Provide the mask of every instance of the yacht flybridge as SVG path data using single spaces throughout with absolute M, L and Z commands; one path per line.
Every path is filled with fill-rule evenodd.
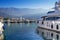
M 42 20 L 40 20 L 38 25 L 39 25 L 40 28 L 43 28 L 51 30 L 60 32 L 60 1 L 56 2 L 55 5 L 54 9 L 56 9 L 54 11 L 50 11 L 46 14 L 48 15 L 42 16 Z

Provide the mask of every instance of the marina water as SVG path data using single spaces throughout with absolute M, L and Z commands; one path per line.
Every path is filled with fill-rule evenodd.
M 9 23 L 4 25 L 5 28 L 3 33 L 2 36 L 3 35 L 2 37 L 0 36 L 2 38 L 2 40 L 47 40 L 47 38 L 49 39 L 54 40 L 57 39 L 56 37 L 52 37 L 52 38 L 49 36 L 50 34 L 47 34 L 47 33 L 50 33 L 51 31 L 48 31 L 47 30 L 45 31 L 46 30 L 40 29 L 38 27 L 36 23 Z M 52 32 L 52 33 L 60 35 L 59 33 Z M 44 32 L 45 33 L 44 35 L 43 34 L 42 32 Z M 44 36 L 45 34 L 46 36 Z M 48 38 L 48 37 L 50 37 L 50 38 Z M 52 35 L 55 36 L 55 35 Z M 39 30 L 38 29 L 39 29 Z M 46 32 L 46 33 L 45 32 Z M 47 35 L 46 34 L 47 34 Z M 48 37 L 47 36 L 48 36 Z

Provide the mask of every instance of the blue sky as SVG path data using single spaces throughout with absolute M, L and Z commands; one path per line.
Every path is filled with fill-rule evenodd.
M 57 0 L 0 0 L 0 7 L 10 7 L 23 8 L 39 8 L 48 9 L 54 7 L 54 5 Z

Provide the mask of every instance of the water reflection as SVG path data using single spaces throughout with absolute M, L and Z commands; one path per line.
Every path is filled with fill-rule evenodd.
M 60 33 L 58 33 L 51 31 L 39 28 L 37 28 L 37 34 L 43 37 L 44 40 L 60 40 Z
M 7 23 L 7 24 L 9 27 L 11 23 Z

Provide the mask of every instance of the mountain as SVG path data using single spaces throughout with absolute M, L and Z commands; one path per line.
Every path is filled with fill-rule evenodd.
M 8 17 L 9 18 L 16 17 L 18 16 L 14 16 L 1 12 L 0 13 L 0 17 L 4 17 L 4 18 Z
M 23 8 L 16 8 L 10 7 L 12 8 L 0 8 L 0 16 L 7 17 L 21 17 L 22 16 L 26 18 L 39 17 L 38 15 L 40 15 L 41 18 L 41 16 L 46 14 L 47 10 L 39 8 L 40 9 L 35 9 Z
M 0 17 L 7 17 L 10 16 L 4 13 L 1 13 L 0 11 Z

